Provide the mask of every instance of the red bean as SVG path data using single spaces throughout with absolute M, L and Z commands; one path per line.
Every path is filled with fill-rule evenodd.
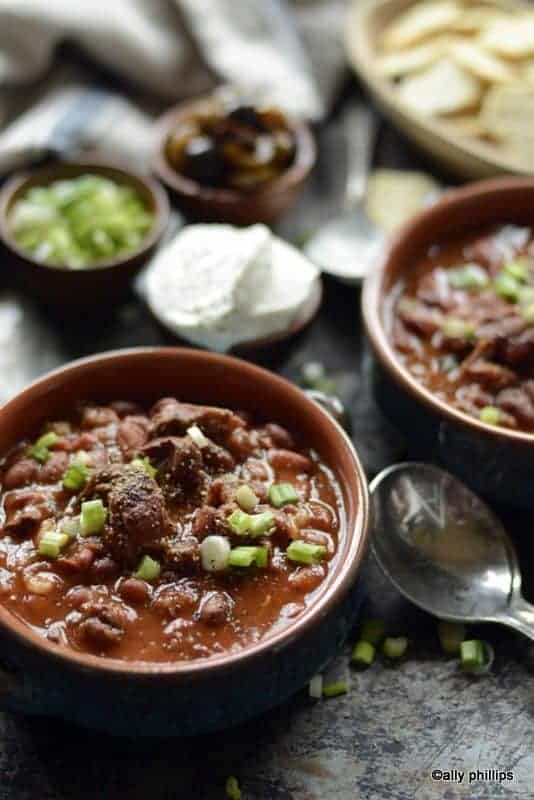
M 151 587 L 147 582 L 134 578 L 128 578 L 120 582 L 118 589 L 118 592 L 125 601 L 136 605 L 145 603 L 150 598 Z
M 297 568 L 294 572 L 291 573 L 288 580 L 292 588 L 297 591 L 304 593 L 309 593 L 320 584 L 324 577 L 324 568 L 320 565 L 313 565 L 315 566 Z
M 90 430 L 96 428 L 104 427 L 118 422 L 119 418 L 117 414 L 112 408 L 104 407 L 89 407 L 84 409 L 82 416 L 81 426 L 83 429 Z
M 92 579 L 98 581 L 104 581 L 115 576 L 118 570 L 118 565 L 111 557 L 103 557 L 95 560 L 91 567 L 90 574 Z
M 271 449 L 268 454 L 269 460 L 272 466 L 276 469 L 293 471 L 297 473 L 311 473 L 313 470 L 313 463 L 308 457 L 290 450 L 282 449 Z
M 120 423 L 117 434 L 117 441 L 123 453 L 128 456 L 134 453 L 146 443 L 148 436 L 146 427 L 134 418 L 127 417 Z
M 57 452 L 52 452 L 45 464 L 40 467 L 37 474 L 37 479 L 40 483 L 47 484 L 58 482 L 62 477 L 68 466 L 68 456 L 66 452 L 59 451 Z
M 22 459 L 8 469 L 3 478 L 3 484 L 4 488 L 9 490 L 19 488 L 25 485 L 32 483 L 35 479 L 37 471 L 37 465 L 35 461 L 31 459 Z
M 210 626 L 218 626 L 227 622 L 230 618 L 233 602 L 228 594 L 221 592 L 209 592 L 203 596 L 199 613 L 199 619 Z
M 278 424 L 270 423 L 265 426 L 265 430 L 272 442 L 272 446 L 283 448 L 290 450 L 292 450 L 294 446 L 294 442 L 293 438 L 287 430 Z
M 62 572 L 68 573 L 85 572 L 91 567 L 95 557 L 95 553 L 91 548 L 82 546 L 77 549 L 71 554 L 67 556 L 59 558 L 55 563 L 56 568 Z

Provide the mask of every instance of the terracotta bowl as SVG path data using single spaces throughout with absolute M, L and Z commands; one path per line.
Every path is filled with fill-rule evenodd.
M 83 399 L 129 398 L 148 401 L 170 394 L 185 400 L 217 404 L 258 412 L 302 435 L 333 469 L 342 489 L 347 525 L 338 556 L 321 591 L 313 603 L 292 625 L 237 653 L 220 655 L 193 662 L 154 664 L 107 659 L 61 648 L 47 641 L 0 606 L 0 661 L 1 665 L 0 700 L 6 709 L 56 716 L 84 726 L 126 736 L 189 735 L 227 727 L 278 704 L 300 688 L 335 654 L 352 627 L 362 595 L 358 579 L 369 532 L 368 497 L 365 478 L 357 455 L 344 432 L 327 412 L 291 383 L 243 360 L 187 349 L 149 348 L 113 352 L 77 361 L 40 379 L 0 409 L 0 454 L 25 435 L 34 435 L 44 421 L 61 415 Z
M 155 181 L 150 178 L 114 165 L 90 159 L 77 162 L 58 162 L 17 175 L 8 180 L 0 192 L 0 237 L 6 249 L 8 258 L 7 266 L 17 280 L 32 292 L 38 300 L 64 315 L 76 314 L 83 310 L 102 313 L 103 308 L 109 308 L 127 288 L 132 278 L 146 262 L 153 252 L 167 226 L 169 215 L 168 198 L 163 188 Z M 89 173 L 100 175 L 121 184 L 132 186 L 155 216 L 153 225 L 138 249 L 113 260 L 103 261 L 96 267 L 74 270 L 45 265 L 37 261 L 17 244 L 10 232 L 9 215 L 16 202 L 32 187 L 46 185 L 56 180 L 72 178 Z
M 475 183 L 458 190 L 447 192 L 440 202 L 418 215 L 395 236 L 375 270 L 366 280 L 362 298 L 364 322 L 376 358 L 373 380 L 377 399 L 383 410 L 406 434 L 409 449 L 416 455 L 437 460 L 490 500 L 511 507 L 534 508 L 534 494 L 531 487 L 534 458 L 534 435 L 487 425 L 438 399 L 419 384 L 401 363 L 389 339 L 387 331 L 390 291 L 417 262 L 430 246 L 487 226 L 509 223 L 532 225 L 534 218 L 534 179 L 504 178 Z
M 248 225 L 256 223 L 270 223 L 284 214 L 295 201 L 316 161 L 316 145 L 311 129 L 304 121 L 288 118 L 290 128 L 296 140 L 296 155 L 293 164 L 284 172 L 265 186 L 253 191 L 240 191 L 206 186 L 177 173 L 167 160 L 165 149 L 169 134 L 179 125 L 206 107 L 206 99 L 182 104 L 166 112 L 157 123 L 156 148 L 153 164 L 154 172 L 170 191 L 181 211 L 192 220 L 224 222 L 239 225 Z

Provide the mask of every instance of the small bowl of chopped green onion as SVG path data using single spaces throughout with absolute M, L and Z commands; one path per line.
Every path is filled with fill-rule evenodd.
M 94 305 L 95 301 L 105 299 L 107 305 L 125 289 L 133 276 L 148 259 L 164 231 L 168 221 L 169 207 L 166 193 L 158 183 L 147 177 L 113 165 L 89 161 L 76 163 L 60 162 L 11 178 L 0 192 L 0 234 L 11 258 L 11 266 L 16 272 L 15 278 L 19 279 L 43 301 L 67 312 Z

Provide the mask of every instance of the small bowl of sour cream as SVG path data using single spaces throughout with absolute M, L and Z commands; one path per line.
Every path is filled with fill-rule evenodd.
M 142 289 L 152 313 L 164 327 L 180 338 L 199 346 L 220 352 L 234 352 L 271 346 L 296 334 L 312 320 L 319 308 L 322 296 L 322 285 L 319 270 L 293 246 L 273 235 L 268 227 L 258 224 L 243 229 L 224 224 L 199 224 L 185 227 L 157 254 L 145 277 Z

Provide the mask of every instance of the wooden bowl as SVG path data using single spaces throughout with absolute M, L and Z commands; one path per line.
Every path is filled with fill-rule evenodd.
M 424 117 L 413 112 L 400 100 L 393 84 L 378 73 L 375 65 L 378 49 L 378 38 L 385 28 L 398 14 L 414 4 L 414 0 L 354 0 L 347 18 L 345 38 L 348 59 L 383 113 L 409 138 L 423 150 L 455 174 L 467 178 L 482 178 L 504 173 L 516 173 L 528 175 L 534 173 L 534 166 L 523 166 L 507 158 L 498 147 L 474 138 L 460 135 L 453 123 L 431 117 Z M 507 11 L 525 10 L 525 4 L 518 0 L 477 0 L 477 4 Z
M 238 225 L 248 225 L 256 223 L 270 223 L 282 216 L 295 201 L 316 161 L 316 150 L 315 139 L 309 126 L 303 121 L 287 117 L 290 129 L 296 140 L 296 153 L 294 163 L 279 176 L 256 190 L 244 191 L 205 186 L 176 172 L 167 159 L 165 150 L 168 137 L 177 126 L 205 109 L 210 102 L 207 98 L 182 104 L 166 112 L 157 123 L 156 150 L 153 162 L 153 170 L 160 180 L 166 185 L 180 210 L 190 219 L 197 221 L 225 222 Z
M 445 402 L 419 383 L 401 362 L 390 340 L 391 304 L 394 290 L 430 247 L 468 234 L 479 235 L 481 228 L 510 223 L 531 226 L 534 215 L 534 179 L 518 178 L 501 178 L 475 183 L 461 189 L 447 192 L 439 202 L 419 214 L 394 237 L 376 268 L 365 281 L 362 299 L 364 324 L 375 355 L 373 381 L 376 398 L 384 413 L 405 433 L 411 454 L 419 458 L 436 460 L 489 500 L 504 506 L 534 509 L 534 494 L 531 488 L 532 466 L 534 462 L 534 434 L 488 425 Z
M 7 251 L 9 269 L 19 281 L 43 303 L 63 315 L 70 316 L 84 310 L 101 311 L 113 304 L 127 288 L 131 280 L 152 254 L 168 223 L 169 205 L 166 193 L 158 183 L 150 178 L 118 166 L 94 160 L 75 162 L 58 162 L 14 176 L 5 184 L 0 192 L 0 237 Z M 138 248 L 125 256 L 102 262 L 97 266 L 76 270 L 42 264 L 21 248 L 10 233 L 9 216 L 16 202 L 32 187 L 46 185 L 56 180 L 74 178 L 87 173 L 100 175 L 121 184 L 131 186 L 154 215 L 154 224 Z

